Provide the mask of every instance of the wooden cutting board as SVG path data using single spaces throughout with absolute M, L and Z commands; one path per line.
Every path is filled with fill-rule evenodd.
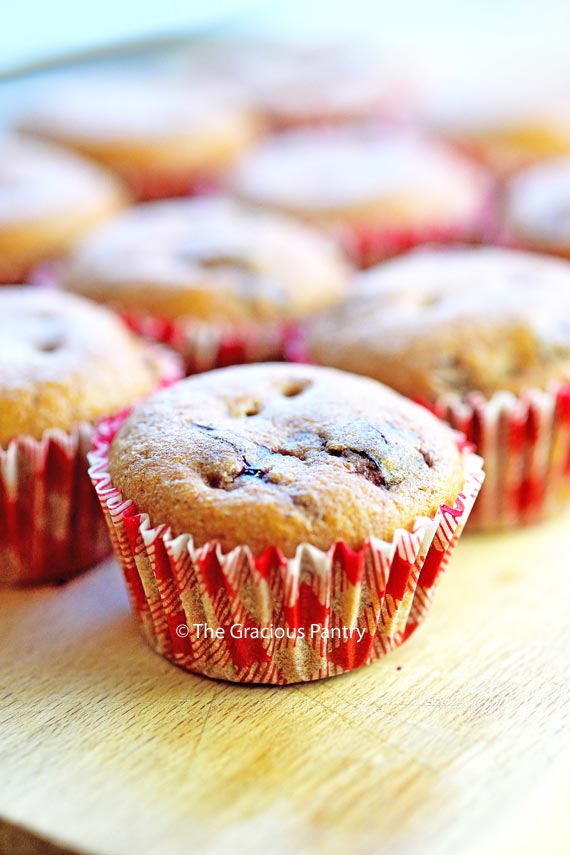
M 570 845 L 570 561 L 568 554 L 570 516 L 545 525 L 506 536 L 465 536 L 425 624 L 403 648 L 367 669 L 316 684 L 279 688 L 251 688 L 218 683 L 180 672 L 148 650 L 131 621 L 117 566 L 112 561 L 62 588 L 0 593 L 0 850 L 6 855 L 71 852 L 98 855 L 205 855 L 221 853 L 387 853 L 391 855 L 568 853 Z

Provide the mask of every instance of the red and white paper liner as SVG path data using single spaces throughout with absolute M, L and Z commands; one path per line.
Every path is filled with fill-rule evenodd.
M 91 476 L 108 523 L 115 552 L 122 567 L 135 616 L 150 646 L 172 663 L 184 669 L 219 679 L 245 683 L 282 684 L 317 680 L 368 665 L 404 642 L 424 619 L 441 576 L 449 560 L 483 481 L 480 458 L 464 449 L 465 484 L 453 507 L 442 505 L 432 519 L 418 517 L 412 531 L 398 530 L 391 543 L 371 538 L 359 551 L 338 542 L 325 553 L 309 545 L 300 545 L 293 559 L 286 559 L 277 548 L 271 547 L 256 559 L 245 545 L 225 554 L 216 541 L 196 548 L 189 533 L 174 538 L 166 525 L 154 526 L 112 483 L 108 470 L 109 446 L 123 419 L 114 419 L 100 425 L 89 460 Z
M 478 211 L 467 221 L 444 227 L 402 228 L 388 229 L 384 227 L 375 227 L 373 223 L 367 224 L 355 224 L 347 221 L 329 229 L 336 238 L 352 262 L 360 269 L 366 269 L 384 261 L 402 254 L 421 245 L 430 244 L 451 244 L 478 245 L 487 241 L 494 235 L 496 226 L 496 198 L 493 192 L 487 196 Z
M 548 391 L 529 390 L 518 396 L 502 391 L 488 399 L 476 392 L 464 399 L 442 399 L 429 408 L 465 435 L 485 461 L 485 484 L 470 520 L 469 530 L 500 530 L 537 522 L 555 513 L 570 494 L 570 383 L 553 385 Z
M 295 327 L 290 323 L 274 322 L 263 324 L 247 324 L 239 326 L 216 324 L 187 317 L 168 319 L 121 312 L 123 318 L 131 329 L 140 335 L 168 346 L 183 358 L 187 375 L 231 365 L 283 360 L 289 339 Z
M 69 433 L 58 430 L 46 431 L 40 441 L 24 435 L 11 442 L 6 449 L 0 449 L 0 584 L 15 585 L 32 585 L 66 580 L 101 560 L 111 551 L 104 520 L 99 510 L 96 495 L 87 476 L 86 455 L 92 444 L 94 428 L 91 424 L 81 424 Z
M 40 439 L 22 435 L 11 441 L 5 449 L 0 448 L 0 585 L 23 586 L 62 582 L 78 574 L 106 557 L 111 551 L 106 523 L 87 471 L 87 453 L 92 446 L 95 426 L 88 423 L 80 423 L 68 432 L 58 429 L 46 430 Z M 182 377 L 179 359 L 154 345 L 152 351 L 159 364 L 161 377 L 158 388 L 169 385 Z

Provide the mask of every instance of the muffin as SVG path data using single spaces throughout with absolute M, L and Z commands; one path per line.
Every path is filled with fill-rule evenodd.
M 189 373 L 231 363 L 280 358 L 292 326 L 301 318 L 340 299 L 349 275 L 349 268 L 335 242 L 311 228 L 280 215 L 254 210 L 222 198 L 213 197 L 189 200 L 172 200 L 139 205 L 88 237 L 70 257 L 62 273 L 63 287 L 119 309 L 136 329 L 168 343 L 183 355 Z
M 460 448 L 458 436 L 430 413 L 373 381 L 324 368 L 279 364 L 227 368 L 190 378 L 138 405 L 127 419 L 111 420 L 100 426 L 89 470 L 105 511 L 139 621 L 151 646 L 177 665 L 214 677 L 243 682 L 283 683 L 319 679 L 367 664 L 406 639 L 423 617 L 437 581 L 468 514 L 482 479 L 479 458 Z
M 507 176 L 522 167 L 553 157 L 570 153 L 570 103 L 566 93 L 554 91 L 551 83 L 522 87 L 519 77 L 512 81 L 501 82 L 478 79 L 477 83 L 454 85 L 434 94 L 419 111 L 418 120 L 422 126 L 444 136 L 478 159 L 500 176 Z
M 95 165 L 59 148 L 13 135 L 0 136 L 0 284 L 23 282 L 35 265 L 58 256 L 69 248 L 87 231 L 124 207 L 126 200 L 125 192 L 117 181 Z
M 0 584 L 32 584 L 65 580 L 104 557 L 110 550 L 103 518 L 87 474 L 85 455 L 92 441 L 93 425 L 103 417 L 118 413 L 162 384 L 180 375 L 177 360 L 157 348 L 151 349 L 133 336 L 113 313 L 77 297 L 44 289 L 18 286 L 2 288 L 0 298 Z
M 230 79 L 243 90 L 255 105 L 268 127 L 277 130 L 299 126 L 328 124 L 370 119 L 397 114 L 405 101 L 408 87 L 393 60 L 374 45 L 322 41 L 318 43 L 286 40 L 276 41 L 240 38 L 213 39 L 190 50 L 188 71 L 190 75 L 216 75 L 221 79 Z
M 25 132 L 63 144 L 101 163 L 124 179 L 136 199 L 143 200 L 185 195 L 203 190 L 216 182 L 232 160 L 249 146 L 258 133 L 258 124 L 250 108 L 237 97 L 234 91 L 215 85 L 190 86 L 183 80 L 159 76 L 91 76 L 70 81 L 64 80 L 41 92 L 36 103 L 30 104 L 20 117 L 17 125 Z
M 487 479 L 471 524 L 484 528 L 501 528 L 537 520 L 558 507 L 570 475 L 570 264 L 557 259 L 499 248 L 422 249 L 365 273 L 345 303 L 315 320 L 306 333 L 307 354 L 311 360 L 369 376 L 389 384 L 403 394 L 422 401 L 466 434 L 485 459 Z
M 570 156 L 548 160 L 522 170 L 510 179 L 505 188 L 504 201 L 502 208 L 502 237 L 509 243 L 517 247 L 559 256 L 570 259 Z
M 488 176 L 481 168 L 439 143 L 410 131 L 373 123 L 365 123 L 345 127 L 290 131 L 268 138 L 240 160 L 228 175 L 227 186 L 235 196 L 245 201 L 285 212 L 316 224 L 334 235 L 358 265 L 365 267 L 423 242 L 437 240 L 475 240 L 480 237 L 490 200 L 491 189 Z

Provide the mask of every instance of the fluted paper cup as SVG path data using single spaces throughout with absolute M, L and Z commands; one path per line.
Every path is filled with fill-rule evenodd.
M 404 642 L 424 619 L 441 576 L 451 556 L 483 481 L 480 459 L 467 448 L 463 450 L 465 483 L 453 506 L 442 505 L 432 518 L 418 518 L 411 531 L 397 530 L 391 543 L 372 538 L 356 551 L 340 541 L 324 552 L 304 543 L 298 547 L 295 557 L 287 560 L 275 546 L 255 558 L 245 544 L 225 554 L 216 541 L 196 548 L 190 532 L 174 537 L 168 527 L 142 513 L 113 485 L 108 469 L 108 453 L 113 437 L 124 419 L 114 419 L 100 425 L 89 460 L 91 477 L 106 517 L 117 558 L 123 571 L 135 616 L 150 647 L 174 664 L 192 672 L 235 682 L 282 684 L 317 680 L 368 665 Z
M 463 400 L 456 398 L 443 399 L 428 407 L 466 436 L 485 460 L 486 481 L 470 521 L 470 530 L 505 529 L 536 522 L 555 513 L 570 496 L 570 383 L 554 384 L 547 390 L 529 390 L 517 396 L 508 392 L 499 392 L 489 399 L 475 392 Z

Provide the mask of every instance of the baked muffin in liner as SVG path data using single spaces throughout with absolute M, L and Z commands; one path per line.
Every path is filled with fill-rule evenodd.
M 89 457 L 90 474 L 106 518 L 116 554 L 124 574 L 133 610 L 145 639 L 154 650 L 179 667 L 214 678 L 246 683 L 281 684 L 311 681 L 353 670 L 376 660 L 404 642 L 425 618 L 442 574 L 452 554 L 483 481 L 482 462 L 462 441 L 465 482 L 453 506 L 442 505 L 432 518 L 418 517 L 411 531 L 399 529 L 390 543 L 372 538 L 356 551 L 339 541 L 325 552 L 305 543 L 299 546 L 294 557 L 287 560 L 277 548 L 271 546 L 256 558 L 245 545 L 224 554 L 219 543 L 209 542 L 197 549 L 190 532 L 174 538 L 166 525 L 152 526 L 147 514 L 142 514 L 113 484 L 108 470 L 110 445 L 126 414 L 100 423 Z
M 40 439 L 25 435 L 17 436 L 4 448 L 0 448 L 0 585 L 24 586 L 63 582 L 100 561 L 112 551 L 103 515 L 87 473 L 86 454 L 91 447 L 96 426 L 83 421 L 69 431 L 58 429 L 45 430 Z M 182 376 L 180 362 L 175 355 L 157 345 L 149 345 L 153 359 L 158 364 L 160 380 L 157 389 L 169 385 Z
M 291 130 L 268 137 L 237 162 L 226 176 L 226 188 L 237 198 L 248 203 L 293 215 L 317 226 L 335 238 L 355 265 L 366 268 L 425 243 L 479 243 L 485 238 L 493 218 L 496 192 L 494 180 L 484 168 L 438 139 L 426 136 L 403 125 L 383 122 L 361 122 L 342 126 Z
M 321 319 L 321 328 L 303 330 L 288 351 L 290 360 L 317 362 L 367 375 L 391 384 L 401 393 L 418 402 L 465 435 L 485 461 L 486 480 L 469 525 L 469 531 L 509 529 L 546 518 L 561 509 L 570 491 L 570 384 L 567 380 L 567 325 L 570 266 L 561 260 L 499 248 L 439 248 L 435 247 L 380 267 L 360 292 L 332 316 Z M 397 337 L 386 321 L 403 307 L 418 301 L 417 324 L 407 340 L 406 316 Z M 391 351 L 385 343 L 405 341 L 407 349 Z M 389 285 L 382 289 L 382 276 Z
M 120 313 L 135 332 L 166 344 L 181 354 L 189 374 L 232 364 L 277 360 L 282 359 L 290 328 L 303 318 L 338 301 L 345 292 L 353 272 L 335 242 L 316 229 L 279 214 L 253 209 L 222 196 L 190 200 L 175 199 L 136 206 L 87 238 L 71 253 L 56 275 L 64 289 L 107 305 Z

